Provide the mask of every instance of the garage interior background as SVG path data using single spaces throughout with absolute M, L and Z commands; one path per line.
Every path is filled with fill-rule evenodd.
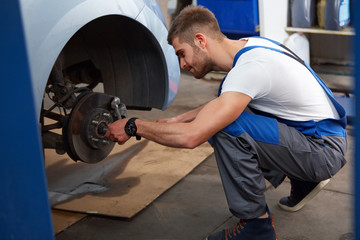
M 185 4 L 189 3 L 203 5 L 214 11 L 217 18 L 223 18 L 223 21 L 219 20 L 219 24 L 233 21 L 236 16 L 229 14 L 225 16 L 216 15 L 227 12 L 216 7 L 220 6 L 227 10 L 237 11 L 236 6 L 241 11 L 240 7 L 245 7 L 247 11 L 258 12 L 257 19 L 251 19 L 247 24 L 254 25 L 258 22 L 258 26 L 250 26 L 254 28 L 253 33 L 250 31 L 249 35 L 258 35 L 272 39 L 282 43 L 286 41 L 291 34 L 298 32 L 302 32 L 306 34 L 310 44 L 310 56 L 315 63 L 322 63 L 331 61 L 331 63 L 354 65 L 354 58 L 352 49 L 352 38 L 355 34 L 352 27 L 354 20 L 350 21 L 350 27 L 340 31 L 321 30 L 317 28 L 307 29 L 301 28 L 291 28 L 290 10 L 292 0 L 277 0 L 275 5 L 272 1 L 262 0 L 244 0 L 238 1 L 204 0 L 157 0 L 164 14 L 168 26 L 170 25 L 171 19 L 170 14 L 175 12 L 178 2 L 181 1 Z M 354 10 L 354 0 L 350 0 L 350 19 Z M 245 25 L 241 26 L 236 24 L 244 29 L 237 32 L 246 33 L 250 27 Z M 318 2 L 315 0 L 306 0 L 303 2 Z M 250 6 L 254 6 L 252 10 Z
M 348 35 L 338 35 L 337 33 L 319 34 L 309 33 L 310 49 L 312 57 L 319 57 L 319 59 L 333 59 L 345 61 L 350 64 L 355 62 L 352 53 L 352 41 L 353 31 L 350 30 Z M 291 31 L 286 31 L 288 24 L 288 10 L 289 6 L 287 0 L 278 0 L 276 6 L 265 0 L 259 0 L 259 34 L 276 40 L 282 42 L 288 37 Z M 28 198 L 30 189 L 43 186 L 40 184 L 35 186 L 34 182 L 37 178 L 33 176 L 43 169 L 38 167 L 40 162 L 36 162 L 37 164 L 28 169 L 35 168 L 36 171 L 32 172 L 28 177 L 33 179 L 28 188 L 22 194 L 23 198 L 17 194 L 15 197 L 8 196 L 3 205 L 7 207 L 9 201 L 20 199 L 24 203 L 26 198 L 30 207 L 35 211 L 37 207 L 43 211 L 37 212 L 39 217 L 38 222 L 34 222 L 33 226 L 29 226 L 25 228 L 21 228 L 23 219 L 19 219 L 14 216 L 19 231 L 27 231 L 27 233 L 37 231 L 43 232 L 46 227 L 49 227 L 49 218 L 48 213 L 44 212 L 43 201 L 39 201 L 44 193 L 39 194 L 36 198 Z M 22 39 L 21 28 L 20 17 L 18 13 L 18 6 L 15 1 L 5 1 L 10 4 L 3 4 L 8 8 L 0 8 L 1 14 L 7 21 L 9 20 L 17 22 L 18 34 L 9 35 L 0 45 L 4 54 L 1 58 L 1 63 L 5 62 L 4 59 L 13 59 L 12 63 L 18 66 L 17 70 L 20 74 L 19 68 L 25 69 L 25 74 L 28 68 L 24 60 L 26 58 L 25 54 L 20 54 L 15 56 L 8 51 L 6 43 L 18 38 Z M 27 152 L 22 155 L 16 152 L 16 148 L 2 148 L 5 158 L 10 158 L 14 161 L 11 165 L 3 166 L 1 173 L 3 180 L 14 180 L 14 173 L 17 172 L 15 164 L 26 166 L 26 164 L 20 159 L 26 155 L 36 159 L 40 156 L 40 149 L 35 145 L 41 141 L 34 141 L 34 149 L 28 146 Z M 18 127 L 14 121 L 15 117 L 13 111 L 14 107 L 22 108 L 24 99 L 13 102 L 12 108 L 4 108 L 1 131 L 4 135 L 13 136 L 1 142 L 3 146 L 14 144 L 18 141 L 9 129 Z M 26 82 L 30 76 L 16 75 L 12 74 L 8 69 L 6 72 L 3 64 L 1 71 L 4 75 L 3 82 L 17 80 Z M 163 0 L 158 0 L 161 6 L 167 8 L 167 1 Z M 35 131 L 28 133 L 29 138 L 37 138 Z M 15 86 L 8 84 L 5 89 L 11 92 Z M 36 122 L 29 121 L 29 128 L 36 126 Z M 0 100 L 6 102 L 5 94 L 1 94 Z M 338 49 L 338 51 L 328 51 L 328 49 Z M 2 26 L 1 31 L 9 30 Z M 19 41 L 19 46 L 23 46 L 23 42 Z M 30 118 L 35 119 L 35 117 L 29 114 Z M 18 62 L 24 63 L 19 67 Z M 31 96 L 31 94 L 24 94 L 24 96 Z M 10 208 L 9 213 L 14 214 Z M 2 227 L 9 226 L 4 223 Z M 357 55 L 359 55 L 359 49 L 357 49 Z M 6 170 L 12 174 L 6 174 Z M 24 179 L 18 179 L 18 181 L 24 181 Z M 34 226 L 42 226 L 40 229 Z M 27 110 L 31 113 L 31 108 Z M 360 229 L 356 226 L 355 229 Z M 359 76 L 357 71 L 357 78 Z M 18 157 L 19 162 L 16 161 Z

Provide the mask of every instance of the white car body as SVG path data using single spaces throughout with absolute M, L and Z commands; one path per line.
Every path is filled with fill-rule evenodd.
M 173 101 L 177 93 L 180 76 L 178 61 L 173 48 L 167 42 L 167 29 L 156 0 L 65 0 L 61 1 L 37 0 L 21 0 L 21 9 L 27 48 L 37 115 L 39 117 L 45 88 L 52 68 L 63 50 L 68 65 L 80 62 L 87 58 L 91 59 L 95 66 L 104 73 L 103 80 L 105 93 L 119 97 L 126 104 L 140 107 L 166 109 Z M 72 39 L 84 39 L 87 44 L 70 44 Z M 80 33 L 81 37 L 76 36 Z

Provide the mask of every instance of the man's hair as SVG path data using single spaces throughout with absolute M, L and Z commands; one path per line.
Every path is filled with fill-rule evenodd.
M 226 37 L 222 34 L 219 27 L 218 22 L 213 13 L 208 9 L 201 6 L 194 6 L 190 5 L 185 7 L 174 20 L 169 30 L 167 39 L 169 44 L 173 44 L 172 43 L 175 37 L 179 37 L 180 43 L 185 42 L 194 47 L 194 37 L 196 33 L 202 33 L 214 39 L 219 41 Z

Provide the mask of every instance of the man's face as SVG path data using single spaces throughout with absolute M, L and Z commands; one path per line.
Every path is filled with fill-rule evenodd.
M 175 37 L 172 44 L 179 59 L 180 67 L 187 70 L 192 73 L 195 78 L 201 78 L 205 76 L 209 72 L 212 70 L 212 62 L 208 56 L 205 51 L 203 51 L 199 46 L 194 46 L 194 47 L 187 43 L 180 43 L 178 37 Z

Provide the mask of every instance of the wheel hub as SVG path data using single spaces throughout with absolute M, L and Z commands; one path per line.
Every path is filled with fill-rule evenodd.
M 65 147 L 68 154 L 75 161 L 79 160 L 88 163 L 96 163 L 106 158 L 113 148 L 115 143 L 106 138 L 105 134 L 107 130 L 107 126 L 113 122 L 115 118 L 114 112 L 111 106 L 111 102 L 114 97 L 101 93 L 90 92 L 81 97 L 77 102 L 73 108 L 68 119 L 68 120 L 63 129 L 63 138 Z

